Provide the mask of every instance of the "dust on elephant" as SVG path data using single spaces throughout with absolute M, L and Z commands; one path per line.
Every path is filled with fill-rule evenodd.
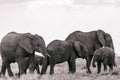
M 49 59 L 49 64 L 45 66 L 51 65 L 50 66 L 50 74 L 53 74 L 54 72 L 54 68 L 55 64 L 62 63 L 66 61 L 68 62 L 69 69 L 69 73 L 73 74 L 74 73 L 76 72 L 76 63 L 75 62 L 76 58 L 80 57 L 85 58 L 86 58 L 87 52 L 87 50 L 86 45 L 85 47 L 82 43 L 75 41 L 77 42 L 68 41 L 54 40 L 53 41 L 49 43 L 47 47 L 47 51 L 50 56 L 48 59 Z
M 113 42 L 112 39 L 111 35 L 101 30 L 97 30 L 95 31 L 88 32 L 76 31 L 74 32 L 69 35 L 68 36 L 66 39 L 66 41 L 76 41 L 80 42 L 86 46 L 88 50 L 88 55 L 86 61 L 86 66 L 88 71 L 86 72 L 91 73 L 90 67 L 92 58 L 93 56 L 94 51 L 97 49 L 101 47 L 105 47 L 106 46 L 110 47 L 114 50 Z
M 101 71 L 101 63 L 103 63 L 104 69 L 105 72 L 107 69 L 107 64 L 109 67 L 111 72 L 113 70 L 113 66 L 115 66 L 116 65 L 115 60 L 115 53 L 112 48 L 108 47 L 103 47 L 105 48 L 100 48 L 95 51 L 93 55 L 93 64 L 92 62 L 93 67 L 96 67 L 95 62 L 97 62 L 97 66 L 98 70 L 97 73 L 100 73 Z
M 4 36 L 1 42 L 1 48 L 0 46 L 1 50 L 2 64 L 1 74 L 0 72 L 1 75 L 5 75 L 6 68 L 8 71 L 8 73 L 11 78 L 13 76 L 13 72 L 11 70 L 10 63 L 12 63 L 17 62 L 19 70 L 18 75 L 19 76 L 24 73 L 26 73 L 26 68 L 28 67 L 24 66 L 26 61 L 26 57 L 29 57 L 30 60 L 29 60 L 31 63 L 34 58 L 35 51 L 36 52 L 42 53 L 45 57 L 47 55 L 46 50 L 45 42 L 44 41 L 42 37 L 38 35 L 37 34 L 33 35 L 30 33 L 21 33 L 11 32 L 7 34 L 6 33 L 5 38 Z

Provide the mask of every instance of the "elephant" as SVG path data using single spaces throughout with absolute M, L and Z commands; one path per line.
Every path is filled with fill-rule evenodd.
M 62 63 L 67 61 L 68 63 L 69 68 L 69 72 L 70 74 L 74 74 L 76 71 L 76 64 L 75 62 L 76 58 L 80 57 L 82 58 L 86 58 L 87 54 L 87 50 L 86 45 L 85 47 L 82 43 L 75 41 L 77 42 L 69 41 L 58 40 L 54 40 L 48 44 L 47 49 L 47 53 L 49 54 L 48 58 L 48 62 L 47 60 L 48 64 L 47 63 L 46 68 L 47 70 L 47 66 L 50 65 L 50 75 L 54 74 L 54 68 L 55 64 L 57 64 Z
M 28 63 L 25 62 L 30 61 L 32 64 L 34 57 L 34 56 L 36 52 L 41 53 L 46 57 L 47 55 L 46 47 L 44 39 L 40 36 L 36 34 L 34 35 L 30 33 L 20 33 L 14 32 L 10 32 L 6 34 L 1 41 L 1 44 L 0 48 L 1 52 L 2 64 L 1 73 L 0 73 L 1 75 L 5 75 L 6 70 L 7 68 L 8 74 L 11 78 L 12 77 L 14 76 L 10 66 L 11 63 L 17 62 L 19 71 L 18 73 L 18 77 L 19 76 L 23 74 L 26 73 L 26 69 L 30 66 L 24 66 Z M 42 67 L 44 71 L 44 66 L 47 62 L 44 61 L 43 67 Z
M 92 62 L 93 67 L 96 67 L 95 62 L 97 62 L 97 66 L 98 70 L 97 73 L 100 73 L 101 71 L 101 63 L 103 63 L 104 69 L 104 71 L 107 71 L 107 64 L 109 67 L 111 72 L 113 70 L 113 66 L 116 66 L 115 59 L 115 53 L 113 49 L 109 47 L 103 47 L 105 48 L 100 48 L 95 51 L 93 55 L 93 64 Z
M 88 54 L 86 60 L 87 73 L 92 73 L 90 68 L 91 62 L 93 55 L 94 51 L 99 48 L 102 47 L 107 47 L 105 46 L 111 47 L 114 51 L 114 47 L 112 38 L 110 34 L 103 31 L 103 30 L 100 29 L 98 30 L 88 32 L 76 31 L 75 31 L 68 35 L 68 37 L 64 40 L 69 41 L 76 41 L 80 42 L 87 47 L 88 51 Z
M 32 73 L 36 70 L 38 74 L 40 74 L 39 65 L 41 65 L 45 62 L 43 62 L 44 57 L 43 57 L 36 55 L 35 56 L 33 64 L 29 64 L 29 69 L 30 73 Z

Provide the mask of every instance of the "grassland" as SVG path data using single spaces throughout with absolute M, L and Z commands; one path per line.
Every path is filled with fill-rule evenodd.
M 76 73 L 72 75 L 73 74 L 68 74 L 68 66 L 66 62 L 61 64 L 57 64 L 54 69 L 55 73 L 54 75 L 49 75 L 49 66 L 46 74 L 41 76 L 42 75 L 39 75 L 35 72 L 32 74 L 29 73 L 29 71 L 27 71 L 27 75 L 22 75 L 20 79 L 16 78 L 17 77 L 11 78 L 9 77 L 7 73 L 6 72 L 6 76 L 5 77 L 1 77 L 0 80 L 120 80 L 120 57 L 118 57 L 116 58 L 117 68 L 114 68 L 114 72 L 113 70 L 114 75 L 110 74 L 112 73 L 104 74 L 103 68 L 102 67 L 102 72 L 99 74 L 95 74 L 97 73 L 97 69 L 96 68 L 92 68 L 91 66 L 92 74 L 88 74 L 86 73 L 85 64 L 85 60 L 81 59 L 77 59 L 76 62 L 76 67 L 77 65 L 76 69 Z M 13 64 L 11 64 L 12 69 L 14 73 L 17 73 L 18 71 L 17 64 L 15 63 Z M 1 68 L 1 60 L 0 62 L 0 70 Z

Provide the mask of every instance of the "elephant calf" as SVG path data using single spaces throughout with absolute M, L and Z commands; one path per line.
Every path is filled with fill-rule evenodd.
M 36 55 L 35 56 L 33 63 L 29 65 L 30 74 L 31 73 L 32 73 L 36 70 L 38 74 L 40 74 L 39 65 L 42 65 L 43 64 L 43 60 L 44 58 L 40 56 Z M 30 62 L 29 61 L 29 63 L 30 63 Z
M 101 71 L 101 63 L 103 63 L 104 69 L 104 71 L 107 71 L 107 64 L 109 67 L 111 72 L 113 70 L 113 66 L 115 66 L 116 65 L 115 60 L 115 53 L 113 49 L 109 47 L 103 47 L 105 48 L 100 48 L 95 51 L 93 57 L 94 55 L 93 62 L 93 67 L 96 67 L 95 62 L 97 62 L 98 72 L 96 73 L 100 73 Z
M 87 52 L 88 52 L 86 46 L 85 47 L 82 43 L 75 41 L 77 42 L 69 41 L 63 41 L 59 40 L 56 40 L 52 41 L 52 42 L 48 44 L 47 49 L 48 54 L 50 55 L 49 60 L 50 70 L 50 74 L 53 74 L 54 72 L 54 68 L 55 64 L 62 63 L 66 61 L 68 62 L 69 69 L 69 73 L 73 73 L 72 74 L 76 72 L 76 68 L 75 59 L 79 57 L 84 58 L 86 58 Z

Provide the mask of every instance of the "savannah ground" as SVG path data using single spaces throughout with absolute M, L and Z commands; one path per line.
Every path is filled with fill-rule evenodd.
M 36 71 L 32 74 L 29 73 L 29 71 L 27 71 L 27 75 L 23 75 L 19 78 L 21 79 L 15 78 L 17 77 L 11 78 L 9 77 L 7 73 L 6 73 L 5 77 L 0 77 L 0 80 L 120 80 L 120 57 L 116 57 L 117 68 L 114 68 L 114 70 L 112 73 L 106 74 L 103 72 L 103 66 L 102 65 L 102 70 L 101 70 L 102 72 L 99 74 L 95 74 L 97 73 L 97 69 L 92 67 L 91 65 L 91 68 L 92 74 L 88 74 L 86 73 L 85 64 L 85 60 L 83 59 L 77 59 L 76 62 L 76 73 L 72 75 L 73 74 L 68 74 L 68 67 L 67 62 L 61 64 L 57 64 L 54 69 L 54 73 L 55 72 L 53 75 L 49 75 L 49 66 L 45 75 L 41 75 L 43 76 L 37 74 Z M 16 63 L 12 63 L 14 64 L 11 64 L 11 67 L 14 73 L 14 74 L 18 72 L 18 68 Z M 0 61 L 0 70 L 1 68 L 1 64 L 2 66 L 1 62 L 3 61 Z M 113 75 L 111 74 L 113 73 Z

